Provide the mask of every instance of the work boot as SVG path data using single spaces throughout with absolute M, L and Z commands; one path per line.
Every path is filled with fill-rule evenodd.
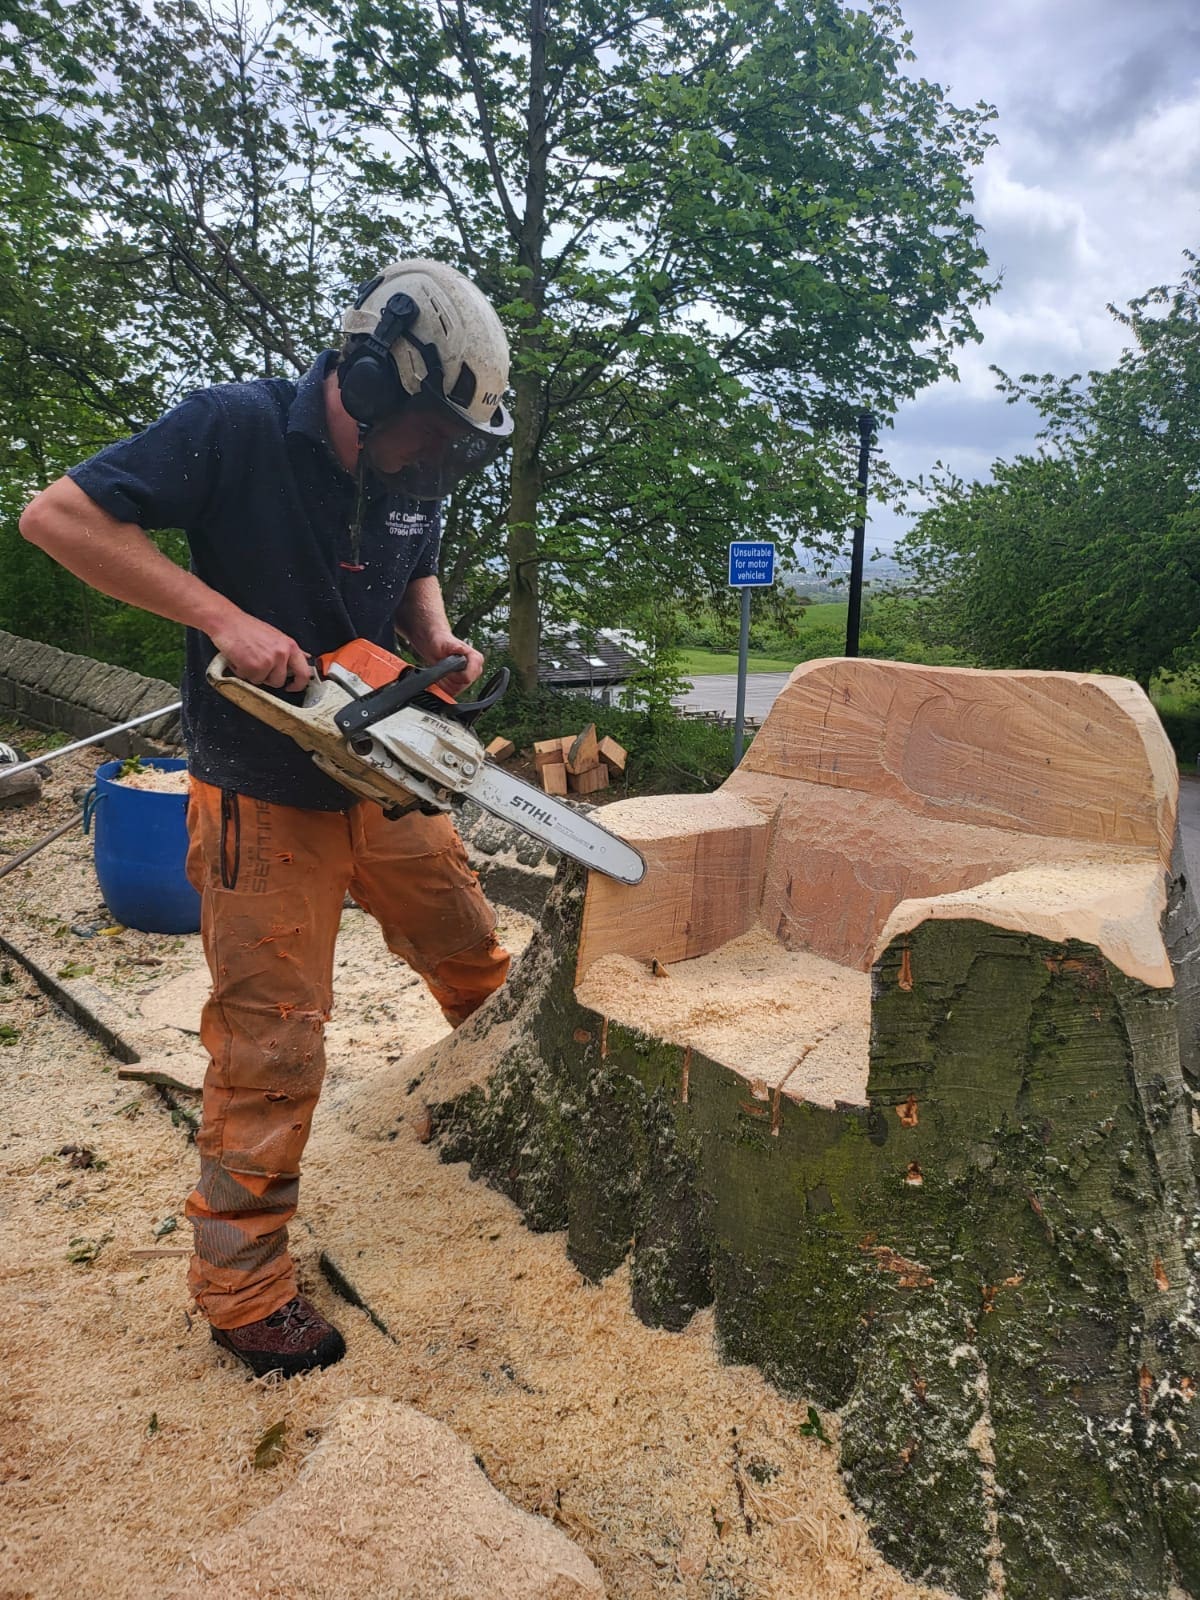
M 341 1333 L 326 1320 L 306 1298 L 298 1295 L 264 1319 L 233 1329 L 211 1328 L 212 1338 L 248 1365 L 258 1377 L 277 1372 L 288 1377 L 316 1368 L 326 1367 L 341 1359 L 345 1352 L 345 1343 Z

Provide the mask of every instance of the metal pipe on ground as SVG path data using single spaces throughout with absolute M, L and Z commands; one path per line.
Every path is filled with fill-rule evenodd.
M 33 844 L 17 855 L 0 865 L 0 879 L 24 863 L 58 838 L 80 824 L 82 815 L 82 810 L 63 823 L 57 826 Z
M 0 770 L 0 774 L 6 778 L 42 765 L 80 749 L 102 742 L 111 737 L 180 710 L 183 702 L 179 701 L 132 719 L 13 766 L 5 766 Z

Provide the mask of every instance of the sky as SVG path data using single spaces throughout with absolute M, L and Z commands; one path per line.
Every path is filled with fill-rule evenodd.
M 1003 277 L 999 292 L 976 315 L 984 342 L 960 352 L 958 383 L 943 381 L 904 406 L 879 441 L 887 460 L 905 479 L 928 473 L 939 459 L 964 479 L 986 479 L 993 461 L 1033 450 L 1038 416 L 1026 405 L 1008 406 L 996 391 L 993 363 L 1012 376 L 1033 372 L 1063 376 L 1114 365 L 1128 338 L 1106 309 L 1110 302 L 1122 306 L 1154 285 L 1179 281 L 1185 247 L 1200 251 L 1200 3 L 1185 0 L 899 0 L 918 60 L 909 70 L 942 85 L 957 106 L 987 100 L 999 113 L 990 127 L 999 140 L 975 175 L 975 205 L 993 275 Z M 868 531 L 868 549 L 890 547 L 908 524 L 875 506 Z

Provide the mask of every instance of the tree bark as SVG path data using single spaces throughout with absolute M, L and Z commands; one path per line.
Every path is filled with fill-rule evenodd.
M 534 375 L 518 373 L 515 383 L 514 435 L 507 547 L 509 574 L 509 653 L 519 681 L 526 693 L 536 689 L 538 680 L 538 650 L 540 634 L 537 519 L 539 493 L 537 451 L 537 422 L 540 399 L 540 384 Z M 527 353 L 531 341 L 522 341 L 518 354 Z
M 1197 1191 L 1189 1072 L 1195 1068 L 1197 929 L 1191 900 L 1176 877 L 1166 927 L 1180 986 L 1164 991 L 1128 978 L 1088 944 L 1060 943 L 974 921 L 927 921 L 893 941 L 875 965 L 867 1104 L 830 1107 L 754 1094 L 752 1046 L 740 1070 L 586 1010 L 574 997 L 584 875 L 563 867 L 529 952 L 481 1024 L 497 1044 L 486 1079 L 455 1065 L 473 1025 L 441 1046 L 409 1092 L 428 1108 L 444 1153 L 510 1194 L 534 1229 L 566 1229 L 571 1260 L 596 1279 L 630 1256 L 633 1303 L 646 1323 L 675 1329 L 711 1301 L 724 1357 L 754 1364 L 784 1390 L 842 1410 L 842 1468 L 880 1548 L 901 1568 L 974 1600 L 1165 1598 L 1171 1577 L 1200 1587 L 1200 1471 L 1192 1397 L 1200 1369 L 1194 1322 Z

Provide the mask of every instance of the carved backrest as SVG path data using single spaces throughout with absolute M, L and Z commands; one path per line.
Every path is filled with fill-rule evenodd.
M 1156 855 L 1167 865 L 1174 837 L 1178 783 L 1173 751 L 1145 694 L 1128 680 L 1102 676 L 1018 671 L 992 672 L 855 659 L 806 662 L 797 668 L 723 793 L 748 802 L 772 821 L 758 919 L 782 941 L 855 966 L 869 965 L 877 936 L 899 900 L 955 892 L 1015 869 L 1115 856 Z

